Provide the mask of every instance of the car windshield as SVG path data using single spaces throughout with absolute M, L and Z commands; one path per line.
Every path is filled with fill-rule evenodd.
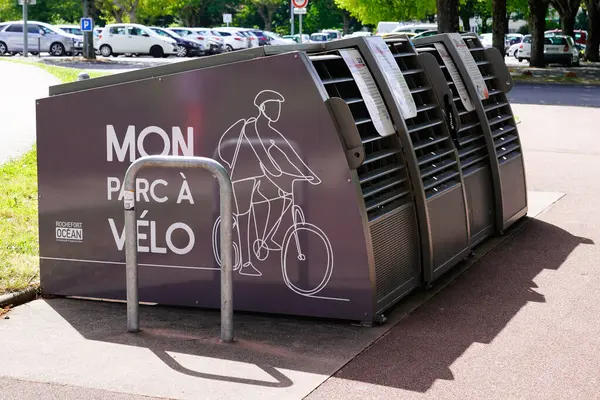
M 327 41 L 328 37 L 327 35 L 320 34 L 318 35 L 311 35 L 310 39 L 313 41 Z
M 559 37 L 553 36 L 555 37 L 545 37 L 544 39 L 544 43 L 550 45 L 566 45 L 567 43 L 567 41 L 565 37 Z
M 525 36 L 523 39 L 523 43 L 531 43 L 531 36 Z
M 211 30 L 211 34 L 214 36 L 218 36 L 218 37 L 222 36 L 220 32 L 213 30 Z

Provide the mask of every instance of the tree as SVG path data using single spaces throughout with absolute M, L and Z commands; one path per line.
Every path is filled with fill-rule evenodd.
M 335 0 L 336 4 L 342 9 L 347 10 L 351 16 L 355 18 L 363 24 L 377 25 L 379 21 L 385 21 L 420 20 L 424 19 L 429 15 L 435 14 L 436 10 L 436 0 L 379 0 L 375 1 L 371 0 Z M 447 0 L 455 3 L 458 4 L 458 0 Z
M 599 53 L 600 39 L 600 7 L 599 0 L 587 0 L 586 5 L 588 20 L 588 37 L 586 47 L 585 58 L 589 61 L 593 61 L 595 62 L 600 61 Z
M 443 33 L 459 32 L 459 7 L 458 0 L 436 0 L 437 7 L 438 27 L 438 31 Z
M 549 5 L 549 0 L 528 0 L 530 11 L 530 27 L 532 38 L 530 66 L 537 67 L 545 67 L 544 54 L 544 35 L 546 26 L 545 24 L 545 20 Z
M 250 0 L 251 4 L 255 7 L 258 13 L 264 21 L 264 29 L 270 32 L 274 14 L 281 5 L 282 1 L 280 0 Z
M 581 4 L 581 0 L 550 0 L 550 5 L 559 13 L 561 21 L 561 26 L 563 34 L 568 35 L 574 37 L 574 32 L 575 20 Z
M 500 54 L 505 55 L 505 35 L 507 31 L 507 24 L 508 20 L 507 15 L 507 0 L 492 0 L 492 27 L 493 37 L 492 35 L 493 46 L 500 51 Z

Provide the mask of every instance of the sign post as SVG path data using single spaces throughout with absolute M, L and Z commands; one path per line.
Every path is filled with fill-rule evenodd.
M 24 38 L 23 55 L 24 57 L 28 57 L 28 51 L 29 53 L 28 44 L 28 4 L 35 5 L 37 0 L 18 0 L 19 5 L 22 5 L 23 21 L 23 40 Z
M 308 3 L 308 0 L 292 0 L 292 5 L 294 8 L 294 14 L 298 14 L 299 16 L 299 27 L 300 43 L 304 42 L 303 41 L 302 34 L 302 15 L 306 14 L 307 12 L 306 7 Z M 292 35 L 293 33 L 293 21 L 292 23 Z M 292 17 L 292 22 L 293 20 L 293 15 Z
M 83 50 L 83 55 L 85 59 L 95 59 L 94 47 L 93 40 L 93 19 L 89 17 L 89 6 L 90 0 L 84 0 L 83 6 L 84 6 L 83 12 L 84 18 L 81 19 L 80 23 L 80 27 L 84 37 Z
M 223 14 L 223 22 L 227 24 L 227 27 L 229 27 L 229 25 L 232 21 L 232 14 Z

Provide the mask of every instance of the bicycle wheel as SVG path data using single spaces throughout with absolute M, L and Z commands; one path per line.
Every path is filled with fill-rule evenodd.
M 219 216 L 216 220 L 213 226 L 212 235 L 212 241 L 213 253 L 216 261 L 220 268 L 222 265 L 221 261 L 220 246 L 220 229 L 221 217 Z M 233 254 L 234 259 L 233 270 L 236 271 L 241 267 L 241 259 L 240 248 L 237 242 L 239 241 L 239 235 L 237 225 L 237 221 L 234 216 L 233 229 Z
M 321 229 L 314 225 L 309 223 L 300 223 L 289 228 L 285 235 L 282 248 L 281 263 L 282 273 L 284 281 L 289 288 L 297 294 L 310 297 L 313 296 L 325 288 L 331 278 L 333 270 L 333 253 L 330 242 Z M 313 287 L 307 288 L 302 288 L 293 283 L 289 277 L 287 261 L 289 256 L 294 256 L 295 260 L 300 263 L 299 268 L 309 268 L 318 270 L 319 266 L 317 262 L 321 263 L 324 268 L 323 277 L 319 283 Z M 308 249 L 312 255 L 319 255 L 322 260 L 307 260 L 307 253 Z M 304 240 L 300 240 L 299 234 L 302 234 Z M 313 246 L 321 247 L 315 249 Z M 310 249 L 307 247 L 310 242 Z

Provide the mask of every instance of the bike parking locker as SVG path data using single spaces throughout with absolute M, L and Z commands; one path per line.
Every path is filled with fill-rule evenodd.
M 499 234 L 527 213 L 526 183 L 522 150 L 514 116 L 506 96 L 512 87 L 512 79 L 505 65 L 502 55 L 494 48 L 484 49 L 475 34 L 442 34 L 414 40 L 418 53 L 434 55 L 452 89 L 455 103 L 459 110 L 461 126 L 454 141 L 459 153 L 467 190 L 473 245 L 478 243 L 491 233 L 492 229 Z
M 141 154 L 179 154 L 217 159 L 230 171 L 236 199 L 234 214 L 234 309 L 239 310 L 343 319 L 367 322 L 381 320 L 381 313 L 421 283 L 420 235 L 421 215 L 417 216 L 415 192 L 428 197 L 429 223 L 436 230 L 450 223 L 441 210 L 459 201 L 464 242 L 468 240 L 460 173 L 455 165 L 450 178 L 436 183 L 435 166 L 422 164 L 423 173 L 415 178 L 411 171 L 419 167 L 410 141 L 400 140 L 393 125 L 400 122 L 379 77 L 370 80 L 368 98 L 344 58 L 355 54 L 316 46 L 274 49 L 275 45 L 52 87 L 51 97 L 38 101 L 41 281 L 46 294 L 115 299 L 124 299 L 123 253 L 119 247 L 122 222 L 117 183 L 131 161 Z M 140 301 L 162 304 L 218 308 L 219 224 L 217 211 L 210 219 L 193 207 L 215 205 L 206 187 L 212 184 L 211 178 L 192 171 L 179 174 L 149 170 L 142 175 L 145 188 L 160 188 L 154 204 L 138 200 L 138 227 L 150 227 L 150 233 L 167 228 L 166 243 L 159 237 L 144 242 L 138 265 L 149 270 L 140 272 Z M 449 137 L 432 92 L 431 104 L 420 106 L 436 112 L 424 121 L 410 124 L 415 133 L 434 127 L 439 134 L 430 152 L 450 150 Z M 58 222 L 85 229 L 86 244 L 54 240 L 54 227 Z M 71 108 L 79 121 L 88 121 L 85 136 L 76 125 L 65 127 L 53 118 L 58 109 Z M 179 201 L 182 179 L 195 202 Z M 416 152 L 427 147 L 429 136 L 415 136 Z M 361 86 L 379 72 L 363 68 Z M 91 112 L 100 100 L 104 106 L 102 115 Z M 442 196 L 456 192 L 456 198 L 446 203 Z M 187 239 L 191 232 L 197 236 L 194 245 Z M 263 231 L 256 229 L 256 220 L 266 225 Z M 221 90 L 223 81 L 236 90 Z M 270 206 L 274 195 L 280 207 Z M 69 178 L 86 184 L 71 185 Z M 69 148 L 52 144 L 70 142 Z M 240 172 L 254 174 L 248 177 L 236 176 Z M 68 153 L 70 148 L 79 148 L 76 154 Z M 437 233 L 440 239 L 456 240 Z M 414 92 L 424 93 L 424 85 Z
M 451 92 L 436 63 L 427 56 L 419 56 L 407 40 L 397 41 L 397 46 L 391 46 L 378 37 L 366 38 L 360 37 L 311 46 L 301 46 L 297 48 L 326 56 L 337 56 L 341 50 L 355 49 L 359 52 L 375 81 L 386 104 L 395 126 L 397 136 L 408 171 L 419 224 L 419 239 L 422 261 L 422 280 L 429 284 L 467 256 L 471 249 L 469 237 L 469 225 L 462 173 L 458 165 L 458 156 L 453 144 L 446 118 L 457 119 L 457 112 L 450 100 L 444 104 L 444 99 L 451 99 Z M 400 98 L 401 80 L 406 81 L 408 101 L 414 102 L 413 114 L 409 117 L 404 117 Z M 400 72 L 402 76 L 394 75 L 394 67 Z M 386 52 L 394 57 L 386 57 Z M 387 62 L 396 63 L 391 66 Z

